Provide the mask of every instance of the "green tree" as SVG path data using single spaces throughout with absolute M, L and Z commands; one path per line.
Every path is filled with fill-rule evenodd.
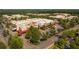
M 62 35 L 63 36 L 75 37 L 75 33 L 77 33 L 73 30 L 67 30 L 69 31 L 64 31 Z
M 79 18 L 76 18 L 76 23 L 79 24 Z
M 27 33 L 26 31 L 25 37 L 26 39 L 30 39 L 31 35 L 30 29 Z
M 55 43 L 56 47 L 61 48 L 59 49 L 63 49 L 65 44 L 66 44 L 67 41 L 65 41 L 67 40 L 62 38 L 60 39 Z
M 75 40 L 75 44 L 78 45 L 79 45 L 79 37 L 76 37 Z
M 23 47 L 23 40 L 21 39 L 17 36 L 10 36 L 8 43 L 8 44 L 11 49 L 19 49 Z
M 28 38 L 26 37 L 30 38 L 30 41 L 34 44 L 38 44 L 40 40 L 40 31 L 36 28 L 32 26 L 28 29 L 30 30 L 26 33 L 25 37 Z
M 73 27 L 76 25 L 76 20 L 75 19 L 71 19 L 70 22 L 70 26 Z
M 75 42 L 71 42 L 70 45 L 71 49 L 78 49 L 79 47 L 79 46 L 77 46 Z
M 0 49 L 6 49 L 7 48 L 3 42 L 0 42 Z
M 67 26 L 68 24 L 67 25 L 68 21 L 69 20 L 65 19 L 63 20 L 62 18 L 59 22 L 62 27 L 67 28 L 69 27 Z
M 55 45 L 50 48 L 56 49 L 59 49 L 59 47 L 58 47 Z

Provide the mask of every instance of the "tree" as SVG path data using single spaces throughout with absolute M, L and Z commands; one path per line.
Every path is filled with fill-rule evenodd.
M 61 48 L 59 49 L 63 49 L 65 44 L 66 44 L 66 39 L 60 38 L 62 39 L 60 39 L 55 43 L 56 47 Z
M 76 49 L 79 48 L 79 46 L 76 45 L 75 42 L 71 42 L 70 45 L 71 50 L 72 49 Z
M 73 27 L 77 24 L 76 23 L 75 19 L 71 19 L 70 22 L 70 26 Z
M 69 20 L 65 19 L 63 20 L 62 18 L 59 22 L 62 27 L 67 28 L 69 27 L 67 25 L 68 21 Z
M 27 31 L 25 37 L 28 38 L 26 37 L 30 38 L 30 41 L 34 44 L 38 44 L 40 40 L 40 31 L 36 28 L 32 26 L 31 26 L 28 31 L 28 33 Z
M 58 47 L 55 45 L 50 48 L 56 49 L 59 49 L 59 47 Z
M 26 39 L 30 39 L 31 34 L 30 29 L 27 33 L 26 31 L 25 37 Z
M 76 23 L 79 24 L 79 18 L 76 18 Z
M 7 48 L 3 42 L 0 42 L 0 49 L 6 49 Z
M 23 47 L 23 40 L 21 39 L 17 36 L 10 36 L 8 43 L 10 48 L 13 49 L 19 49 Z
M 79 45 L 79 37 L 76 37 L 75 40 L 75 44 L 78 45 Z
M 69 31 L 64 31 L 62 35 L 63 36 L 74 37 L 75 37 L 75 33 L 77 33 L 73 30 L 67 30 Z

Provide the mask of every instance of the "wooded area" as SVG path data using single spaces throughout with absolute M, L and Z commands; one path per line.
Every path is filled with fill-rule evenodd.
M 0 9 L 0 14 L 14 14 L 21 13 L 19 14 L 32 13 L 68 13 L 75 14 L 79 14 L 79 9 Z

